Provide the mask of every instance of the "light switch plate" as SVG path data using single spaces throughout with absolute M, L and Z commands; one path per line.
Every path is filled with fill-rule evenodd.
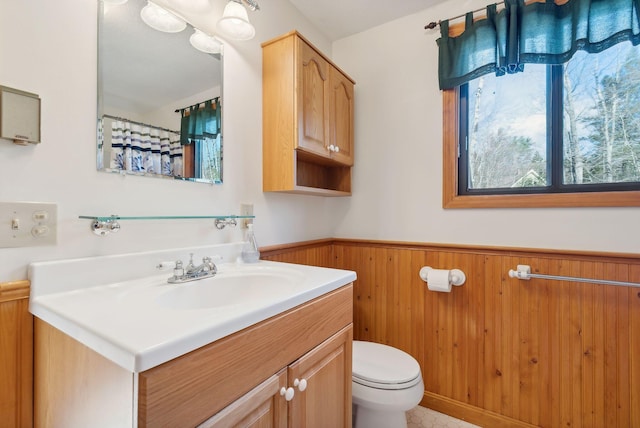
M 240 215 L 243 216 L 253 216 L 253 204 L 241 204 L 240 207 Z M 241 227 L 242 229 L 246 229 L 248 224 L 253 223 L 253 219 L 242 219 L 241 222 Z
M 57 241 L 57 205 L 54 203 L 36 202 L 0 202 L 0 248 L 25 247 L 34 246 L 55 245 Z

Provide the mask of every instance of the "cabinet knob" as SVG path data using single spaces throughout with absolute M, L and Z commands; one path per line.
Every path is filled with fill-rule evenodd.
M 298 390 L 302 392 L 303 391 L 307 388 L 307 383 L 306 379 L 297 379 L 297 377 L 294 381 L 294 387 L 298 387 Z
M 341 150 L 340 149 L 339 146 L 335 145 L 337 146 L 334 146 L 334 152 L 337 153 Z
M 282 387 L 280 391 L 280 395 L 283 396 L 284 396 L 286 401 L 290 401 L 293 399 L 295 392 L 295 390 L 291 387 L 288 388 Z
M 335 151 L 335 146 L 333 145 L 329 145 L 328 148 L 328 150 L 332 152 Z

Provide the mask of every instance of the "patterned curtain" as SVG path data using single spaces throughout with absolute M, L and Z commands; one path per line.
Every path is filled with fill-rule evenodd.
M 123 120 L 114 120 L 111 125 L 112 136 L 111 141 L 111 155 L 110 168 L 127 172 L 163 175 L 179 177 L 183 177 L 182 158 L 182 147 L 180 143 L 180 134 Z

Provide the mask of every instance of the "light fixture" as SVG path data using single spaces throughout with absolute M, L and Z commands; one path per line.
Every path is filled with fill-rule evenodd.
M 190 37 L 189 41 L 194 48 L 203 52 L 213 54 L 217 54 L 221 52 L 221 43 L 214 37 L 208 35 L 196 28 L 194 28 L 194 33 Z
M 235 40 L 247 40 L 252 39 L 255 35 L 255 29 L 249 21 L 247 11 L 242 4 L 234 0 L 230 0 L 225 7 L 222 18 L 217 22 L 217 28 L 220 33 L 230 39 Z
M 151 27 L 159 31 L 173 33 L 179 32 L 185 29 L 187 25 L 185 21 L 179 18 L 170 12 L 150 1 L 147 1 L 147 5 L 141 10 L 140 15 L 144 22 Z
M 261 10 L 260 9 L 258 2 L 255 0 L 244 0 L 244 1 L 247 5 L 251 11 Z

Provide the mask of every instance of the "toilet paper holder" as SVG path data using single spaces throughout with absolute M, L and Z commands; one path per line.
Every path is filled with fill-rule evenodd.
M 459 286 L 463 285 L 466 280 L 466 276 L 462 270 L 456 269 L 450 269 L 449 272 L 449 282 L 455 286 Z M 426 282 L 428 281 L 428 275 L 429 271 L 434 270 L 433 267 L 425 266 L 420 269 L 419 275 L 422 280 Z

